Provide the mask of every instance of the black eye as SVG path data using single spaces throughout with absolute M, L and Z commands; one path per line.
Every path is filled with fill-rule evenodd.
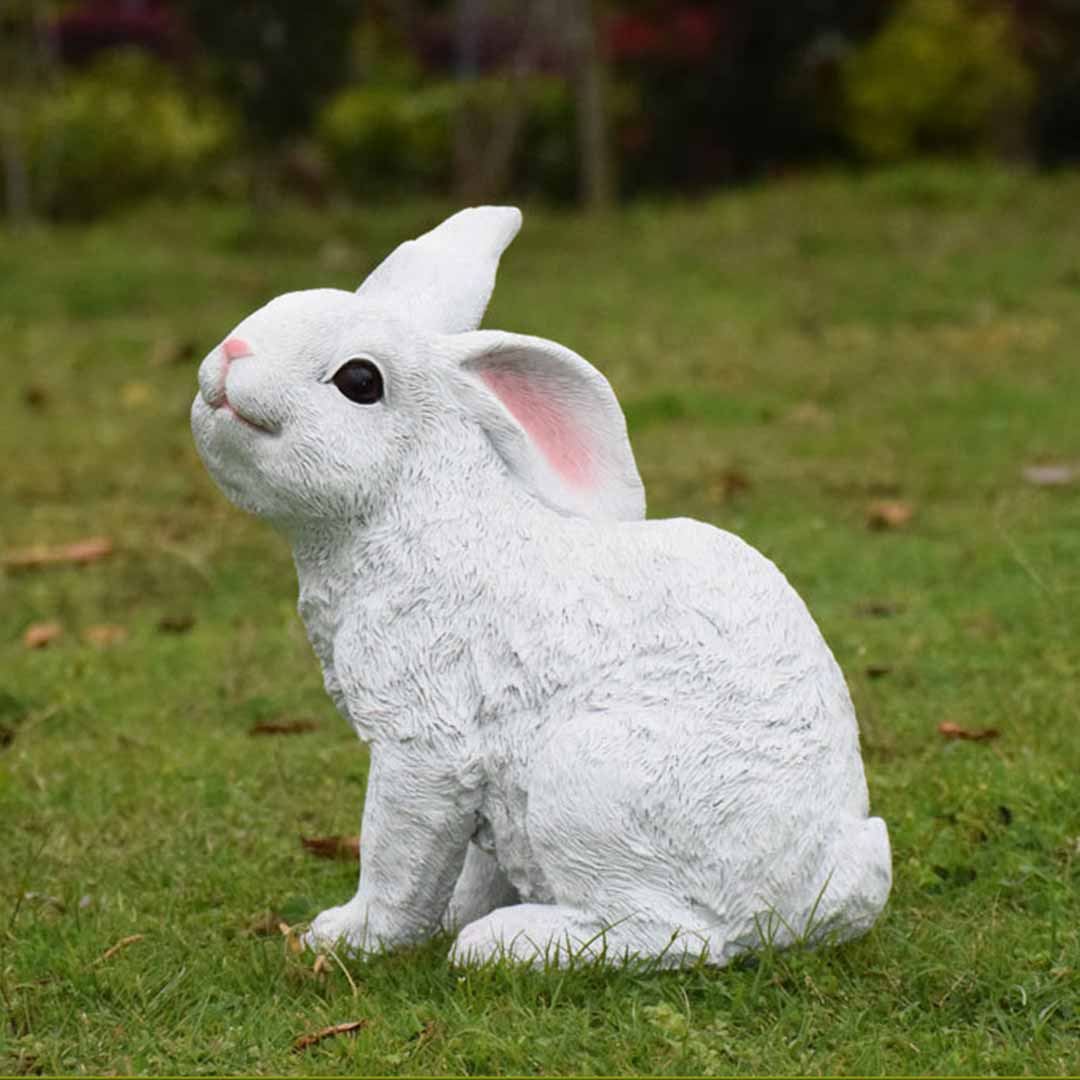
M 340 368 L 333 377 L 334 384 L 344 396 L 357 403 L 370 404 L 377 402 L 383 397 L 383 381 L 379 369 L 370 360 L 358 359 L 349 361 Z

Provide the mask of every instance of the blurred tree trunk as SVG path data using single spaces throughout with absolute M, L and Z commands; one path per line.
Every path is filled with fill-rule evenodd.
M 475 111 L 467 101 L 470 85 L 476 82 L 479 70 L 479 34 L 484 12 L 484 0 L 457 0 L 454 11 L 455 25 L 455 73 L 460 92 L 454 132 L 454 171 L 456 192 L 461 197 L 471 201 L 473 194 L 475 168 L 480 152 L 480 139 L 478 133 L 478 121 Z
M 5 208 L 9 222 L 13 228 L 20 228 L 28 224 L 31 219 L 31 206 L 28 174 L 16 109 L 5 106 L 0 123 L 0 150 L 2 154 L 5 186 Z
M 523 28 L 505 76 L 508 83 L 501 101 L 495 108 L 470 103 L 470 85 L 479 79 L 481 32 L 490 11 L 488 0 L 458 0 L 455 6 L 456 74 L 462 92 L 455 133 L 455 172 L 457 195 L 469 201 L 490 200 L 504 194 L 512 179 L 514 160 L 526 120 L 528 79 L 534 69 L 539 44 L 548 37 L 557 37 L 570 64 L 576 108 L 580 200 L 590 210 L 603 210 L 614 204 L 615 192 L 607 105 L 608 63 L 596 25 L 602 0 L 535 0 L 513 6 Z
M 602 0 L 567 0 L 567 21 L 568 35 L 574 60 L 578 145 L 580 198 L 585 207 L 592 211 L 602 211 L 610 208 L 615 202 L 615 182 L 610 143 L 610 127 L 607 102 L 609 78 L 608 59 L 597 24 L 602 13 Z
M 474 108 L 465 100 L 459 110 L 455 144 L 455 174 L 458 195 L 470 201 L 489 201 L 504 195 L 511 183 L 515 157 L 526 118 L 527 104 L 527 81 L 534 69 L 537 43 L 546 32 L 552 5 L 549 0 L 532 0 L 523 8 L 521 33 L 506 73 L 506 89 L 499 106 L 489 111 L 479 102 Z M 467 82 L 478 77 L 479 29 L 486 12 L 483 0 L 458 0 L 458 77 L 465 99 Z
M 47 0 L 9 0 L 0 16 L 0 159 L 3 168 L 5 213 L 13 228 L 25 227 L 32 219 L 33 204 L 26 146 L 25 116 L 27 104 L 47 85 L 57 66 L 49 38 L 49 14 Z

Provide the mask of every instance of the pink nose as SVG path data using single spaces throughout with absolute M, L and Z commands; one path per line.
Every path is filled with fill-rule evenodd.
M 234 337 L 230 337 L 223 342 L 221 347 L 226 358 L 231 361 L 238 358 L 251 355 L 253 351 L 249 344 L 244 340 Z

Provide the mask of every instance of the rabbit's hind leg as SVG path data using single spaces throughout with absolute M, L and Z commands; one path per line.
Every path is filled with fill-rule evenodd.
M 633 960 L 658 960 L 662 966 L 669 967 L 695 961 L 704 954 L 708 956 L 708 941 L 695 935 L 688 935 L 668 927 L 631 918 L 610 924 L 567 906 L 555 904 L 517 904 L 496 910 L 465 927 L 458 936 L 450 955 L 451 963 L 460 966 L 480 965 L 492 961 L 506 961 L 540 967 L 548 966 L 565 967 L 577 963 L 618 966 Z
M 687 772 L 678 772 L 671 717 L 643 710 L 632 715 L 590 717 L 559 726 L 531 762 L 525 825 L 533 865 L 526 878 L 543 886 L 527 903 L 501 908 L 464 928 L 453 951 L 456 958 L 507 955 L 519 961 L 564 963 L 572 956 L 618 964 L 630 956 L 674 966 L 695 962 L 706 950 L 711 963 L 724 963 L 731 929 L 727 915 L 702 902 L 715 891 L 698 877 L 712 868 L 704 854 L 716 845 Z
M 504 960 L 541 966 L 548 962 L 566 961 L 571 954 L 588 952 L 590 942 L 597 930 L 582 913 L 557 905 L 535 904 L 518 904 L 498 909 L 466 926 L 459 934 L 450 955 L 451 964 L 469 966 Z
M 668 937 L 678 927 L 715 926 L 718 916 L 709 902 L 716 890 L 698 879 L 710 870 L 716 842 L 709 801 L 699 796 L 692 769 L 683 768 L 671 718 L 644 712 L 563 725 L 553 736 L 534 761 L 528 793 L 526 828 L 536 869 L 533 877 L 544 882 L 553 901 L 590 913 L 611 924 L 629 921 L 656 928 L 646 935 Z

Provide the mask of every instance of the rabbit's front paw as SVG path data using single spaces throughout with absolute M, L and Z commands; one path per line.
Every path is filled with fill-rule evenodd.
M 377 944 L 371 936 L 368 917 L 365 909 L 354 900 L 346 904 L 325 910 L 316 917 L 302 939 L 303 946 L 316 952 L 332 950 L 341 951 L 354 955 L 377 948 Z

